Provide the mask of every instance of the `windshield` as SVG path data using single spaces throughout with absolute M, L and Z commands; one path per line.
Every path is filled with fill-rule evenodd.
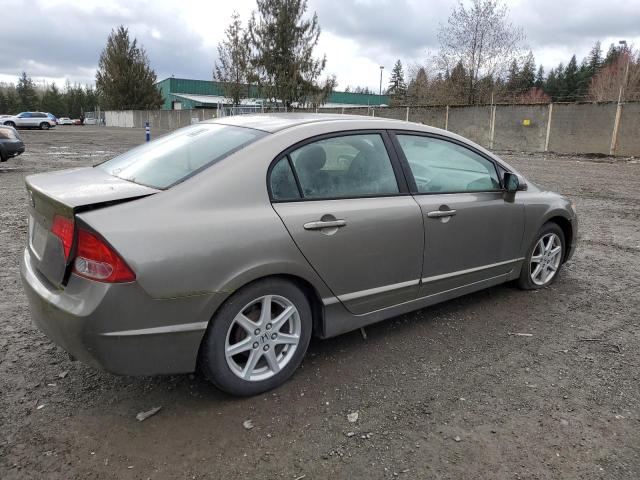
M 201 123 L 180 129 L 174 132 L 142 145 L 97 166 L 110 174 L 119 178 L 155 188 L 164 189 L 182 181 L 267 134 L 258 130 L 226 125 Z

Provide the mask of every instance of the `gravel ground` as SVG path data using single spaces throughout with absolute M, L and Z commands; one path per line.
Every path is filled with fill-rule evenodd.
M 31 173 L 95 163 L 144 141 L 144 131 L 87 127 L 59 127 L 50 132 L 24 131 L 27 153 L 0 166 L 0 394 L 0 478 L 97 479 L 194 478 L 284 478 L 536 478 L 625 479 L 640 478 L 640 390 L 639 375 L 640 165 L 637 160 L 527 154 L 504 154 L 532 181 L 567 195 L 577 203 L 581 224 L 578 252 L 552 287 L 538 292 L 523 292 L 507 284 L 368 327 L 368 339 L 356 332 L 325 341 L 313 340 L 302 368 L 286 385 L 271 393 L 241 400 L 223 395 L 199 377 L 191 375 L 147 378 L 116 377 L 72 361 L 32 325 L 20 282 L 18 261 L 26 236 L 24 176 Z M 162 406 L 159 414 L 138 423 L 136 413 Z M 531 337 L 511 336 L 508 332 L 531 332 Z M 356 423 L 346 420 L 352 411 L 360 414 Z M 242 427 L 251 418 L 253 429 Z

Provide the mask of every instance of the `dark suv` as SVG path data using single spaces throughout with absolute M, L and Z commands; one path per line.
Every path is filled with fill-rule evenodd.
M 5 162 L 11 157 L 19 155 L 25 151 L 25 146 L 18 132 L 11 126 L 0 125 L 0 161 Z

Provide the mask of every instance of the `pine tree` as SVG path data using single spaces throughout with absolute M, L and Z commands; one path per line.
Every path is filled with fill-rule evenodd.
M 54 82 L 52 85 L 45 90 L 41 103 L 41 109 L 42 111 L 51 113 L 59 117 L 64 115 L 67 113 L 63 96 L 58 89 Z
M 102 98 L 105 108 L 118 110 L 129 109 L 150 109 L 159 108 L 163 101 L 161 93 L 155 85 L 156 81 L 156 74 L 149 64 L 149 60 L 144 49 L 138 45 L 136 39 L 130 40 L 128 29 L 121 25 L 110 33 L 107 44 L 100 57 L 98 69 L 96 76 L 96 87 Z
M 510 97 L 510 101 L 515 102 L 515 96 L 521 93 L 520 83 L 521 73 L 517 62 L 514 58 L 511 63 L 509 67 L 507 78 L 506 86 L 506 90 Z
M 407 91 L 408 98 L 410 103 L 419 105 L 427 103 L 428 99 L 428 92 L 429 84 L 427 75 L 425 69 L 421 66 L 418 70 L 414 78 L 410 81 Z
M 578 96 L 578 89 L 579 79 L 577 62 L 575 54 L 574 54 L 568 64 L 564 72 L 564 88 L 565 92 L 564 97 L 566 101 L 573 101 L 577 100 Z
M 394 100 L 398 101 L 402 101 L 406 98 L 407 88 L 404 78 L 404 73 L 402 65 L 400 60 L 398 59 L 394 66 L 392 70 L 388 88 L 387 90 L 387 94 L 391 95 Z
M 27 76 L 26 72 L 22 72 L 20 77 L 16 86 L 16 92 L 18 104 L 18 110 L 25 111 L 32 111 L 37 109 L 39 102 L 35 88 L 35 85 L 31 78 Z
M 544 68 L 542 65 L 540 65 L 537 72 L 536 77 L 536 81 L 535 79 L 534 86 L 537 88 L 543 88 L 545 83 L 545 79 Z
M 239 105 L 241 100 L 249 96 L 250 92 L 247 86 L 254 77 L 251 62 L 251 51 L 248 32 L 243 30 L 239 14 L 234 12 L 231 23 L 225 31 L 226 38 L 217 46 L 219 58 L 214 67 L 214 80 L 223 82 L 223 89 L 227 97 L 231 99 L 234 105 Z
M 598 40 L 594 45 L 590 52 L 587 60 L 589 71 L 590 76 L 597 74 L 601 67 L 603 62 L 601 44 Z
M 534 87 L 535 81 L 535 59 L 532 52 L 530 51 L 526 59 L 521 72 L 520 73 L 520 91 L 523 93 L 529 90 Z
M 293 102 L 304 103 L 310 98 L 322 90 L 317 81 L 326 65 L 326 56 L 315 58 L 313 52 L 319 40 L 320 30 L 316 13 L 308 19 L 304 19 L 307 8 L 307 0 L 257 0 L 257 12 L 254 12 L 249 23 L 249 30 L 252 48 L 254 52 L 253 61 L 260 88 L 270 99 L 281 102 L 288 108 Z

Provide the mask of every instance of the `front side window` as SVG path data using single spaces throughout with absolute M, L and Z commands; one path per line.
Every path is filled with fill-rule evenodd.
M 440 193 L 488 191 L 499 190 L 501 186 L 494 164 L 478 154 L 458 144 L 435 138 L 413 135 L 397 135 L 398 141 L 404 153 L 416 183 L 418 193 Z
M 327 138 L 303 146 L 290 154 L 291 161 L 299 182 L 303 198 L 321 199 L 392 195 L 399 193 L 397 181 L 384 142 L 379 134 L 359 134 Z
M 202 123 L 183 128 L 133 149 L 97 166 L 112 175 L 130 181 L 155 188 L 164 189 L 182 181 L 201 170 L 211 165 L 262 137 L 268 133 L 257 130 L 227 125 Z

